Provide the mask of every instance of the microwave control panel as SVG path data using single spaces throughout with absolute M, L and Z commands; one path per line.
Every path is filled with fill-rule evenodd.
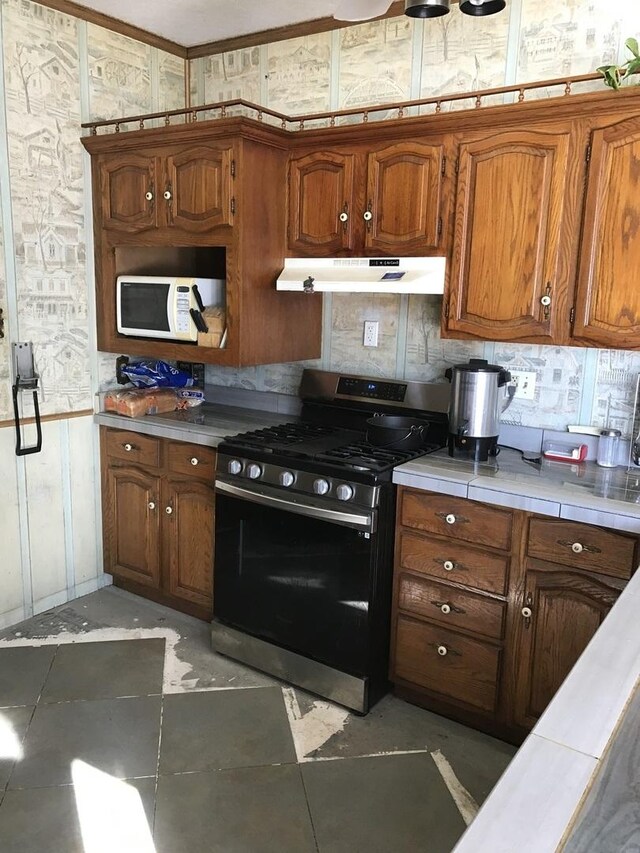
M 191 319 L 190 310 L 190 287 L 179 285 L 176 289 L 176 331 L 179 333 L 189 333 Z

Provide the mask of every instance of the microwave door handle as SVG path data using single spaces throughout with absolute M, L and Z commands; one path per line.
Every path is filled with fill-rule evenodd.
M 370 533 L 374 533 L 374 514 L 350 513 L 302 503 L 294 503 L 289 499 L 285 499 L 259 492 L 219 480 L 215 484 L 215 491 L 235 497 L 243 499 L 265 506 L 282 510 L 293 513 L 340 524 L 344 526 L 365 530 Z

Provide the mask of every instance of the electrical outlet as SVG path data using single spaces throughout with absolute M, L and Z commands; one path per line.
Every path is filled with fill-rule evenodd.
M 378 347 L 378 335 L 379 325 L 378 321 L 365 321 L 364 326 L 363 345 L 366 347 Z
M 530 400 L 534 399 L 535 390 L 537 375 L 535 371 L 514 370 L 510 370 L 512 382 L 516 387 L 514 399 L 526 399 Z

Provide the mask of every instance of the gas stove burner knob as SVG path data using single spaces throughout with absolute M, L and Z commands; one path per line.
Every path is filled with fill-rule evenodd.
M 330 487 L 329 483 L 326 479 L 320 478 L 314 481 L 313 486 L 314 493 L 320 495 L 324 495 L 328 493 Z
M 347 501 L 351 499 L 354 494 L 354 490 L 352 486 L 348 484 L 339 484 L 336 490 L 336 495 L 339 500 L 343 501 Z
M 284 471 L 280 472 L 279 477 L 279 484 L 285 487 L 289 487 L 293 485 L 295 478 L 294 474 L 290 471 Z
M 262 469 L 260 465 L 253 463 L 248 466 L 247 470 L 247 474 L 250 479 L 258 479 L 262 473 Z
M 239 474 L 242 470 L 242 464 L 238 459 L 234 459 L 228 462 L 228 473 L 235 475 Z

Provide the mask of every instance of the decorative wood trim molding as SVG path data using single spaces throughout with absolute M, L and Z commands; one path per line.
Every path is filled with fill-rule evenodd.
M 600 73 L 595 73 L 516 84 L 471 92 L 446 94 L 400 102 L 387 103 L 294 116 L 290 116 L 243 99 L 238 99 L 152 113 L 82 123 L 81 128 L 90 130 L 90 136 L 81 137 L 89 152 L 114 147 L 113 139 L 120 140 L 124 137 L 152 139 L 153 128 L 146 127 L 145 122 L 163 118 L 165 132 L 170 126 L 172 135 L 179 134 L 178 128 L 188 128 L 196 122 L 211 128 L 233 121 L 255 128 L 262 125 L 264 131 L 273 134 L 277 129 L 286 137 L 302 137 L 311 134 L 317 139 L 325 131 L 335 134 L 352 132 L 354 128 L 400 126 L 429 123 L 436 120 L 442 124 L 453 117 L 456 127 L 468 120 L 475 124 L 476 120 L 469 117 L 473 114 L 489 115 L 497 111 L 497 115 L 511 115 L 537 109 L 552 102 L 572 105 L 561 109 L 568 114 L 579 104 L 604 100 L 613 105 L 617 99 L 636 95 L 639 87 L 630 87 L 615 93 L 603 85 L 600 90 L 577 94 L 573 87 L 577 84 L 602 80 Z M 550 97 L 526 99 L 526 93 L 539 89 L 557 89 Z M 513 95 L 518 98 L 498 104 L 486 105 L 484 99 L 497 95 Z M 470 105 L 460 110 L 443 110 L 443 106 L 460 101 L 470 101 Z M 336 122 L 343 117 L 358 118 L 358 124 Z M 386 113 L 380 120 L 370 123 L 370 116 L 378 113 Z M 319 121 L 326 123 L 308 130 L 306 123 Z M 98 129 L 106 129 L 108 133 L 98 134 Z M 246 115 L 233 115 L 239 109 Z M 265 117 L 276 121 L 265 121 Z
M 40 419 L 42 423 L 46 422 L 71 419 L 89 416 L 94 414 L 94 409 L 87 409 L 74 412 L 44 415 Z M 0 428 L 15 427 L 15 422 L 12 420 L 0 420 Z M 20 419 L 22 424 L 31 424 L 35 423 L 35 418 Z
M 110 30 L 184 59 L 188 59 L 188 49 L 182 45 L 110 16 L 80 5 L 70 0 L 37 0 L 41 5 Z
M 357 25 L 357 22 L 338 21 L 332 17 L 326 17 L 262 31 L 213 42 L 205 43 L 187 48 L 187 56 L 189 60 L 201 57 L 269 43 L 284 40 L 320 33 Z M 404 2 L 396 0 L 385 14 L 371 20 L 381 20 L 402 15 L 404 11 Z

